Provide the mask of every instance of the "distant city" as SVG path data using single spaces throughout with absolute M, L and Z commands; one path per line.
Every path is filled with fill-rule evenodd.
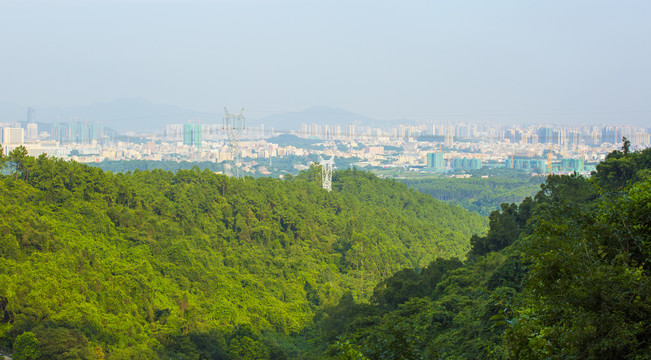
M 335 157 L 335 170 L 339 159 L 355 159 L 349 165 L 373 170 L 382 169 L 396 169 L 418 173 L 454 173 L 489 168 L 510 168 L 528 171 L 533 175 L 576 172 L 587 174 L 611 151 L 622 146 L 622 138 L 627 137 L 633 150 L 648 147 L 651 143 L 650 129 L 631 126 L 605 126 L 499 125 L 488 123 L 453 123 L 433 122 L 419 125 L 403 124 L 383 128 L 351 124 L 303 123 L 298 129 L 275 129 L 270 123 L 247 127 L 243 121 L 234 138 L 232 124 L 220 121 L 208 123 L 193 119 L 183 123 L 164 125 L 159 132 L 146 135 L 120 134 L 95 121 L 74 119 L 49 123 L 34 122 L 34 110 L 29 107 L 25 121 L 0 123 L 2 148 L 5 154 L 23 145 L 31 156 L 45 155 L 85 163 L 133 160 L 207 162 L 224 164 L 224 173 L 237 168 L 245 175 L 265 176 L 273 173 L 273 159 L 280 159 L 293 156 L 296 160 L 292 167 L 297 171 L 307 169 L 314 161 L 314 156 Z

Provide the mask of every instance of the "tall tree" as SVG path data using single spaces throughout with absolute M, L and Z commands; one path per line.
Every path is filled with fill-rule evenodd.
M 15 170 L 14 174 L 16 179 L 19 173 L 23 173 L 26 163 L 29 159 L 27 149 L 21 145 L 9 152 L 7 159 L 12 165 Z

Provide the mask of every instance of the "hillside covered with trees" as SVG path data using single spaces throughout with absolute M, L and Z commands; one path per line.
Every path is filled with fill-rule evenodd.
M 317 329 L 328 316 L 325 312 L 348 300 L 362 304 L 374 295 L 374 286 L 404 268 L 422 269 L 435 259 L 463 258 L 470 248 L 470 236 L 486 232 L 487 220 L 454 205 L 442 203 L 392 180 L 382 180 L 369 173 L 352 170 L 335 172 L 332 193 L 321 189 L 318 168 L 282 180 L 266 178 L 235 179 L 196 168 L 175 173 L 158 170 L 114 174 L 93 167 L 43 156 L 32 158 L 21 147 L 0 158 L 10 175 L 0 176 L 0 346 L 14 348 L 14 358 L 119 359 L 179 358 L 184 359 L 281 359 L 312 357 L 320 347 Z
M 533 177 L 529 174 L 515 171 L 510 171 L 505 174 L 499 174 L 484 178 L 476 175 L 469 178 L 453 178 L 443 177 L 416 179 L 404 179 L 400 181 L 421 192 L 429 194 L 439 200 L 450 202 L 461 206 L 468 210 L 487 216 L 494 211 L 499 209 L 502 203 L 518 203 L 527 197 L 532 197 L 540 189 L 540 185 L 545 179 L 539 176 Z
M 159 359 L 448 359 L 647 359 L 651 348 L 651 149 L 631 153 L 626 140 L 621 150 L 611 153 L 590 178 L 578 176 L 549 176 L 538 193 L 517 204 L 503 204 L 485 220 L 456 206 L 442 203 L 399 183 L 354 170 L 335 172 L 332 193 L 320 189 L 318 168 L 284 179 L 234 179 L 197 169 L 168 172 L 157 170 L 118 174 L 46 157 L 33 159 L 16 150 L 3 159 L 11 173 L 0 180 L 0 346 L 13 346 L 15 359 Z
M 224 162 L 220 163 L 209 161 L 184 161 L 164 160 L 160 161 L 146 160 L 104 160 L 96 163 L 94 162 L 86 163 L 90 166 L 98 167 L 106 171 L 110 171 L 115 173 L 122 172 L 128 172 L 161 169 L 159 170 L 176 172 L 180 170 L 190 170 L 196 167 L 202 170 L 207 169 L 213 172 L 222 173 L 229 173 L 229 169 Z M 303 156 L 298 156 L 294 155 L 282 157 L 274 158 L 270 161 L 263 159 L 254 159 L 248 158 L 242 159 L 251 165 L 241 169 L 245 175 L 257 178 L 260 177 L 272 177 L 277 178 L 288 174 L 297 175 L 300 171 L 296 169 L 308 164 L 319 161 L 319 156 L 314 154 Z M 337 158 L 336 162 L 339 169 L 346 169 L 352 167 L 352 164 L 361 160 L 352 156 L 351 158 Z
M 369 303 L 357 302 L 350 298 L 329 309 L 321 325 L 322 350 L 339 359 L 437 359 L 442 358 L 501 359 L 648 359 L 651 355 L 651 182 L 651 149 L 631 153 L 625 138 L 623 148 L 608 155 L 590 179 L 579 176 L 549 176 L 536 195 L 517 204 L 504 204 L 490 215 L 490 230 L 483 236 L 472 236 L 472 247 L 465 262 L 454 259 L 436 259 L 423 269 L 405 269 L 378 283 Z

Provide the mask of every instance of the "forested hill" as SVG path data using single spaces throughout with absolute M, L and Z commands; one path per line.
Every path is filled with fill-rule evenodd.
M 544 182 L 544 177 L 533 177 L 528 174 L 513 171 L 502 175 L 488 177 L 454 178 L 440 177 L 436 178 L 406 179 L 400 181 L 421 192 L 429 194 L 437 199 L 457 204 L 468 210 L 487 216 L 492 212 L 500 208 L 501 203 L 518 203 L 527 197 L 532 197 L 540 188 L 540 184 Z
M 314 315 L 340 302 L 344 294 L 364 303 L 377 283 L 405 267 L 422 268 L 436 258 L 463 258 L 469 249 L 471 235 L 485 232 L 486 219 L 454 205 L 445 204 L 394 181 L 379 179 L 369 173 L 351 170 L 334 173 L 332 193 L 321 189 L 317 168 L 283 180 L 264 178 L 235 179 L 198 169 L 167 172 L 159 170 L 114 174 L 81 164 L 43 157 L 33 159 L 19 149 L 1 160 L 13 174 L 0 176 L 0 346 L 13 347 L 15 359 L 32 351 L 32 358 L 133 359 L 179 358 L 186 359 L 230 359 L 301 358 L 307 345 L 298 334 L 313 326 Z
M 579 176 L 549 176 L 536 195 L 517 204 L 504 204 L 490 215 L 490 228 L 485 236 L 474 236 L 467 260 L 463 263 L 454 259 L 438 259 L 421 269 L 404 269 L 378 284 L 369 303 L 357 303 L 350 296 L 328 310 L 320 324 L 323 352 L 340 359 L 650 359 L 651 352 L 651 149 L 629 152 L 630 143 L 624 139 L 624 147 L 608 155 L 589 179 Z

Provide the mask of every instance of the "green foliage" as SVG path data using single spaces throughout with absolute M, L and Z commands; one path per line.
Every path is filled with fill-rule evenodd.
M 334 307 L 347 292 L 352 303 L 369 299 L 377 282 L 405 267 L 424 267 L 435 258 L 462 257 L 468 251 L 470 234 L 484 231 L 487 221 L 458 207 L 441 203 L 402 184 L 355 170 L 335 172 L 332 193 L 321 189 L 317 168 L 286 180 L 263 178 L 235 179 L 197 168 L 172 172 L 156 170 L 115 174 L 73 162 L 67 162 L 42 155 L 38 158 L 20 157 L 18 175 L 0 176 L 0 302 L 0 343 L 9 344 L 22 332 L 32 331 L 41 343 L 42 358 L 96 358 L 98 348 L 107 359 L 204 358 L 300 358 L 309 350 L 302 337 L 322 310 Z M 333 330 L 342 327 L 334 321 Z
M 520 205 L 512 204 L 509 205 L 505 203 L 501 205 L 501 212 L 497 210 L 491 213 L 489 217 L 489 232 L 484 236 L 475 235 L 470 239 L 472 248 L 468 254 L 474 257 L 481 256 L 493 251 L 499 251 L 510 245 L 525 231 L 527 223 L 531 215 L 533 203 L 532 198 L 526 198 Z
M 525 249 L 531 262 L 529 280 L 518 313 L 530 315 L 530 320 L 518 324 L 509 333 L 509 349 L 516 359 L 522 353 L 531 353 L 533 357 L 547 355 L 562 357 L 597 358 L 635 358 L 648 353 L 650 343 L 645 335 L 651 318 L 651 267 L 649 263 L 650 226 L 651 178 L 630 187 L 625 195 L 614 199 L 606 199 L 601 202 L 599 210 L 574 213 L 570 216 L 559 216 L 549 221 L 542 222 L 528 240 Z M 538 343 L 546 345 L 539 348 L 522 339 L 534 334 L 541 339 Z
M 651 325 L 651 247 L 651 186 L 649 150 L 630 153 L 625 140 L 623 151 L 612 152 L 593 175 L 594 181 L 604 191 L 601 197 L 588 182 L 573 178 L 560 179 L 540 197 L 548 201 L 537 209 L 532 234 L 523 241 L 522 248 L 529 262 L 529 279 L 513 310 L 513 321 L 506 333 L 506 350 L 509 358 L 603 358 L 636 359 L 647 358 L 651 347 L 647 331 Z
M 401 181 L 421 192 L 429 194 L 437 199 L 454 203 L 470 211 L 476 212 L 486 216 L 499 209 L 503 203 L 518 203 L 527 197 L 531 197 L 539 190 L 539 186 L 545 179 L 541 177 L 533 177 L 528 174 L 515 173 L 510 175 L 494 176 L 486 178 L 479 177 L 463 178 L 437 178 L 401 180 Z
M 14 345 L 13 359 L 20 360 L 32 360 L 39 359 L 41 355 L 40 348 L 40 342 L 34 334 L 30 332 L 25 332 L 15 338 Z
M 5 165 L 7 160 L 5 155 L 4 154 L 4 149 L 2 148 L 0 148 L 0 171 L 4 169 Z
M 180 170 L 190 170 L 196 166 L 202 170 L 207 169 L 211 171 L 223 173 L 226 171 L 225 167 L 225 163 L 217 163 L 210 161 L 193 162 L 187 161 L 164 160 L 160 161 L 146 160 L 105 160 L 98 163 L 88 163 L 88 165 L 98 167 L 106 171 L 110 171 L 116 173 L 121 173 L 132 172 L 138 170 L 142 171 L 147 170 L 159 170 L 176 172 Z M 291 174 L 295 175 L 300 172 L 293 166 L 298 165 L 305 165 L 311 162 L 318 162 L 319 157 L 315 154 L 311 154 L 306 156 L 286 156 L 265 160 L 245 158 L 243 160 L 252 164 L 249 172 L 245 171 L 246 176 L 261 177 L 272 177 L 276 178 L 282 175 L 287 176 Z M 338 168 L 343 169 L 349 168 L 352 164 L 361 160 L 355 157 L 350 158 L 336 158 Z M 263 166 L 268 172 L 262 173 Z
M 28 157 L 26 148 L 22 145 L 17 147 L 8 153 L 6 160 L 10 163 L 13 170 L 14 170 L 14 174 L 17 179 L 18 175 L 23 173 L 25 168 L 32 159 L 32 158 Z
M 590 180 L 579 176 L 549 176 L 536 195 L 517 204 L 503 204 L 486 219 L 440 202 L 405 185 L 353 169 L 334 173 L 332 193 L 321 190 L 318 167 L 283 180 L 264 178 L 233 179 L 197 168 L 172 172 L 157 170 L 111 174 L 99 169 L 45 157 L 13 157 L 20 170 L 0 178 L 0 328 L 0 343 L 17 346 L 31 333 L 29 349 L 39 349 L 41 358 L 183 359 L 261 359 L 326 358 L 351 359 L 526 358 L 647 358 L 651 347 L 647 331 L 651 325 L 651 152 L 625 150 L 611 153 Z
M 418 272 L 404 270 L 378 284 L 374 291 L 371 305 L 357 304 L 351 299 L 343 299 L 339 307 L 326 309 L 321 327 L 325 329 L 336 320 L 335 333 L 339 336 L 343 336 L 368 359 L 429 359 L 463 357 L 478 358 L 500 357 L 494 355 L 502 330 L 495 327 L 490 318 L 503 310 L 517 291 L 504 286 L 488 291 L 488 285 L 492 277 L 510 260 L 507 256 L 497 253 L 492 253 L 465 267 L 459 260 L 437 259 Z M 334 341 L 334 336 L 325 333 L 324 341 Z
M 609 192 L 620 190 L 629 182 L 637 182 L 642 180 L 651 174 L 651 147 L 640 151 L 631 152 L 628 148 L 627 141 L 624 137 L 624 144 L 621 151 L 617 150 L 608 154 L 605 160 L 597 165 L 597 171 L 592 174 L 596 182 L 604 191 Z
M 648 332 L 651 325 L 651 188 L 650 163 L 646 162 L 649 151 L 628 152 L 625 145 L 624 153 L 614 152 L 591 180 L 578 176 L 550 176 L 533 198 L 528 198 L 519 205 L 505 204 L 490 216 L 490 228 L 486 236 L 473 236 L 468 261 L 464 264 L 438 259 L 422 270 L 404 269 L 377 284 L 370 305 L 350 303 L 346 321 L 339 323 L 337 330 L 368 358 L 437 358 L 590 359 L 647 359 L 651 350 Z M 628 179 L 622 182 L 612 174 L 628 174 Z M 327 309 L 335 317 L 337 309 Z M 428 273 L 437 274 L 428 281 Z
M 77 329 L 70 329 L 62 327 L 55 327 L 51 328 L 45 327 L 37 327 L 34 330 L 41 343 L 41 357 L 47 359 L 57 358 L 60 359 L 96 359 L 95 354 L 89 343 L 88 339 Z
M 368 360 L 368 358 L 366 357 L 358 350 L 348 341 L 337 341 L 335 345 L 337 354 L 335 358 L 337 360 Z

